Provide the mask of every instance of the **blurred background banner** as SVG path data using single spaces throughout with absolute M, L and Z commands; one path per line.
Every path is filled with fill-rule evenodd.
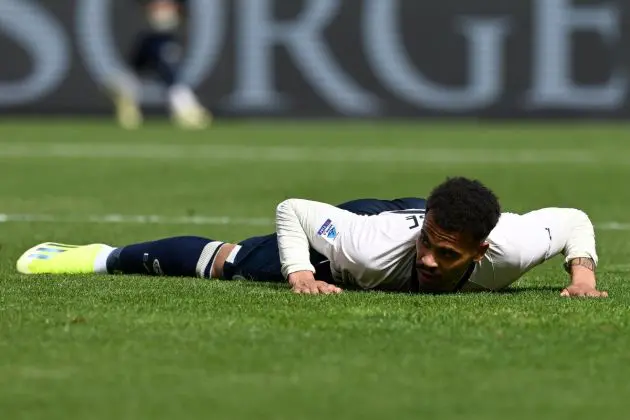
M 184 78 L 194 86 L 204 104 L 223 115 L 239 116 L 320 117 L 401 117 L 472 116 L 517 118 L 528 117 L 567 117 L 616 118 L 629 116 L 630 1 L 513 0 L 442 0 L 435 2 L 412 0 L 191 0 L 187 27 Z M 124 59 L 143 21 L 141 10 L 130 0 L 0 0 L 0 109 L 2 113 L 31 113 L 92 114 L 109 113 L 112 109 L 101 87 L 117 72 L 125 69 Z M 148 79 L 142 103 L 149 108 L 162 103 L 164 94 Z

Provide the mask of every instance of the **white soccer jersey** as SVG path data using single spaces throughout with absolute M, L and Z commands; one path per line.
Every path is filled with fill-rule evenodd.
M 410 284 L 415 263 L 415 244 L 424 222 L 424 210 L 408 210 L 400 212 L 389 212 L 372 216 L 358 215 L 324 203 L 299 199 L 288 199 L 278 205 L 276 215 L 276 229 L 283 274 L 286 278 L 291 273 L 304 270 L 316 272 L 309 259 L 309 248 L 314 249 L 329 259 L 334 280 L 339 283 L 351 284 L 364 289 L 399 290 L 408 290 Z M 475 267 L 466 288 L 497 290 L 509 286 L 532 268 L 561 253 L 565 255 L 566 261 L 578 257 L 590 257 L 597 263 L 593 225 L 585 213 L 579 210 L 566 208 L 545 208 L 521 215 L 512 213 L 503 213 L 497 225 L 488 238 L 490 246 L 485 256 Z

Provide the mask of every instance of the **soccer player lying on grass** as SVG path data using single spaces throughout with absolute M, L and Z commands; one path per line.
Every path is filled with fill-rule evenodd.
M 25 252 L 17 263 L 18 270 L 25 274 L 54 273 L 63 274 L 96 273 L 144 274 L 263 281 L 288 281 L 296 293 L 338 293 L 343 288 L 413 292 L 495 291 L 507 287 L 532 268 L 561 253 L 565 256 L 564 267 L 570 273 L 571 283 L 561 292 L 562 296 L 606 297 L 608 293 L 597 290 L 595 271 L 597 260 L 593 225 L 584 211 L 567 208 L 545 208 L 524 214 L 502 213 L 496 195 L 481 183 L 464 178 L 451 178 L 434 189 L 427 200 L 410 198 L 391 201 L 359 200 L 336 207 L 323 203 L 298 199 L 285 200 L 278 205 L 276 213 L 276 234 L 248 239 L 236 244 L 195 237 L 178 237 L 114 248 L 99 243 L 79 247 L 52 243 L 41 244 Z

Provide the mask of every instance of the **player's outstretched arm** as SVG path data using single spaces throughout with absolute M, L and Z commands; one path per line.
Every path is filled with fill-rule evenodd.
M 590 219 L 585 212 L 575 209 L 551 209 L 557 213 L 549 223 L 551 229 L 558 233 L 560 241 L 556 246 L 561 247 L 560 252 L 566 257 L 564 266 L 570 276 L 570 284 L 561 292 L 561 296 L 568 297 L 608 297 L 607 292 L 598 290 L 595 270 L 598 258 L 596 250 L 596 244 L 594 228 Z
M 334 244 L 339 233 L 338 229 L 343 229 L 351 223 L 352 218 L 360 217 L 349 212 L 324 203 L 300 199 L 288 199 L 278 205 L 276 211 L 276 228 L 282 273 L 291 285 L 294 292 L 314 294 L 323 293 L 337 293 L 342 290 L 336 286 L 314 279 L 315 269 L 310 260 L 310 248 L 314 249 L 329 259 L 333 259 L 335 250 Z
M 524 238 L 521 250 L 521 270 L 525 271 L 541 262 L 560 254 L 564 255 L 564 267 L 570 275 L 570 283 L 560 294 L 566 297 L 607 297 L 608 293 L 597 289 L 596 269 L 598 261 L 596 246 L 594 227 L 587 214 L 581 210 L 570 208 L 545 208 L 525 214 L 521 217 L 519 237 Z

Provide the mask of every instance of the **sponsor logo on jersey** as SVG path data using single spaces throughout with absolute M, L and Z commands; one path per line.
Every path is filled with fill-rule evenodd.
M 331 242 L 337 237 L 338 233 L 335 226 L 334 225 L 330 219 L 327 219 L 324 223 L 319 229 L 317 233 L 317 234 L 325 239 L 330 242 Z
M 336 238 L 337 234 L 336 228 L 333 226 L 332 226 L 325 232 L 325 236 L 329 239 L 333 239 Z
M 322 236 L 327 228 L 332 224 L 332 221 L 329 219 L 328 218 L 320 228 L 317 233 L 317 235 Z

